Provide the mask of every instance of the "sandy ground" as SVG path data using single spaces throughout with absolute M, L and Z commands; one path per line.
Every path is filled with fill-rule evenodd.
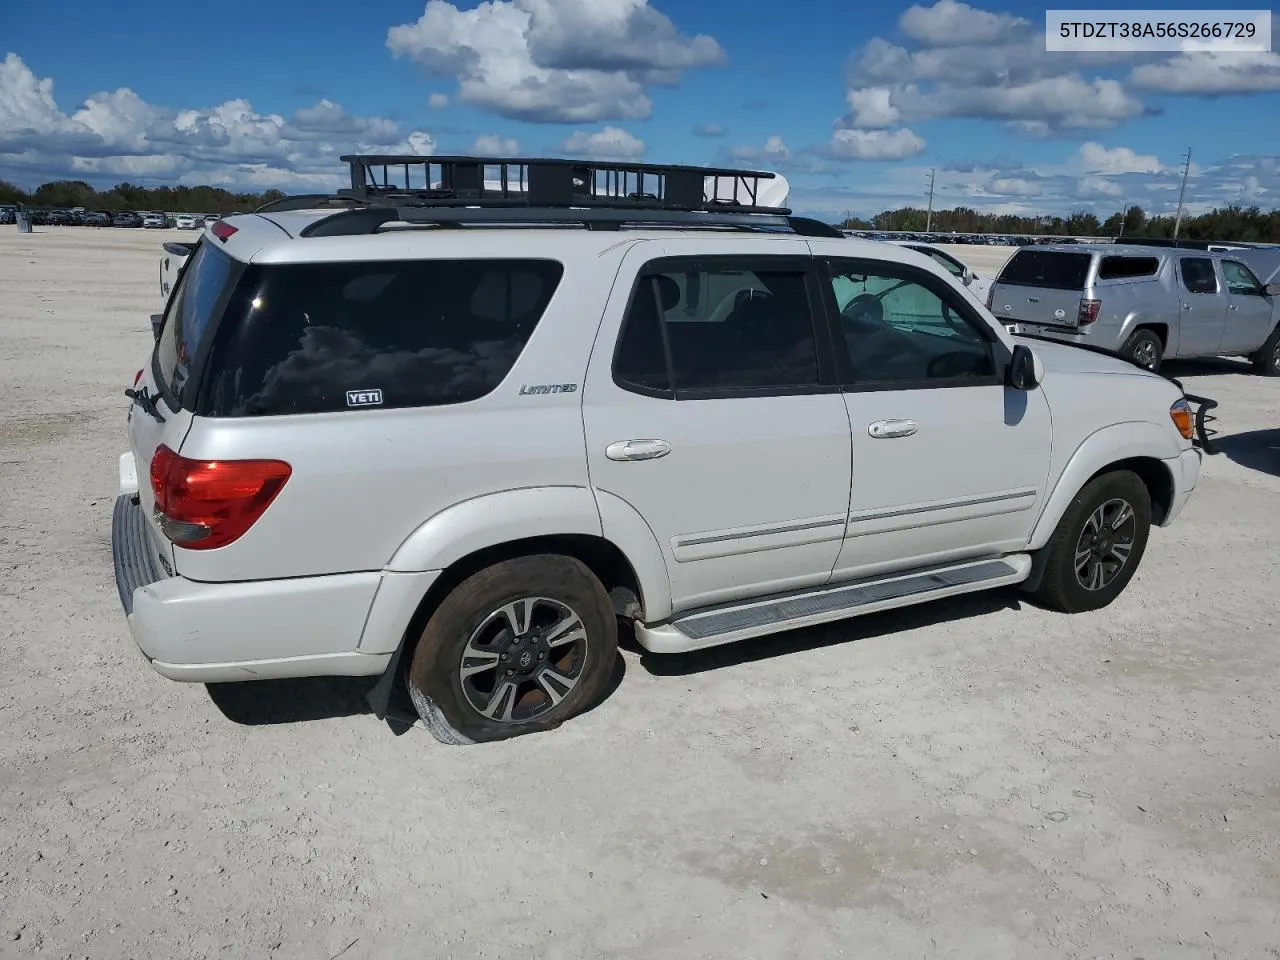
M 1246 958 L 1280 958 L 1280 715 L 1275 543 L 1280 536 L 1280 382 L 1261 380 L 1227 362 L 1179 368 L 1189 388 L 1219 398 L 1227 453 L 1208 461 L 1202 485 L 1178 525 L 1155 533 L 1137 580 L 1115 606 L 1097 614 L 1065 618 L 1021 604 L 1016 593 L 973 597 L 676 659 L 625 653 L 625 677 L 602 706 L 553 733 L 480 748 L 444 748 L 418 729 L 399 736 L 363 711 L 362 682 L 314 681 L 239 687 L 214 701 L 204 686 L 171 683 L 152 673 L 131 643 L 112 583 L 109 530 L 116 456 L 124 446 L 125 389 L 149 349 L 148 315 L 158 303 L 158 243 L 176 233 L 48 228 L 28 237 L 0 228 L 0 643 L 0 956 L 71 958 L 630 958 Z M 1006 250 L 955 249 L 977 267 Z

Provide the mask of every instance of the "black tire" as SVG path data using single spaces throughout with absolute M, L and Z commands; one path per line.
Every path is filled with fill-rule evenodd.
M 1051 608 L 1068 613 L 1091 611 L 1108 606 L 1125 589 L 1139 566 L 1147 544 L 1151 525 L 1150 495 L 1143 481 L 1130 470 L 1116 470 L 1098 476 L 1089 481 L 1072 500 L 1049 541 L 1043 549 L 1046 553 L 1043 580 L 1032 593 L 1033 598 Z M 1090 539 L 1090 530 L 1096 530 L 1100 510 L 1105 525 L 1110 526 L 1125 512 L 1112 504 L 1127 503 L 1131 516 L 1108 534 Z M 1113 572 L 1121 547 L 1128 545 L 1123 562 Z M 1076 562 L 1086 545 L 1091 554 L 1079 567 Z M 1102 569 L 1102 578 L 1095 573 Z
M 1250 358 L 1256 372 L 1264 376 L 1280 377 L 1280 325 L 1278 325 L 1259 349 Z
M 1163 356 L 1164 345 L 1160 337 L 1156 332 L 1149 329 L 1138 329 L 1131 334 L 1119 351 L 1121 355 L 1153 372 L 1159 369 Z
M 480 570 L 453 588 L 430 617 L 416 646 L 406 680 L 410 696 L 429 731 L 441 742 L 456 745 L 493 741 L 553 728 L 600 701 L 609 683 L 617 655 L 617 623 L 610 598 L 599 580 L 578 559 L 558 553 L 517 557 Z

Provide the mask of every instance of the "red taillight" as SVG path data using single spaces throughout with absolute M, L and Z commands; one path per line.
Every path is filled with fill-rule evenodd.
M 137 386 L 144 373 L 144 369 L 140 369 L 136 374 L 133 382 L 133 386 Z
M 1101 304 L 1100 300 L 1094 299 L 1081 299 L 1078 316 L 1078 324 L 1082 326 L 1090 324 L 1096 321 L 1099 315 Z
M 238 228 L 232 226 L 224 221 L 220 220 L 212 224 L 211 231 L 215 237 L 224 242 L 237 232 Z
M 273 460 L 226 460 L 204 461 L 185 458 L 162 444 L 155 452 L 150 465 L 150 476 L 157 518 L 167 537 L 177 545 L 194 550 L 212 549 L 230 544 L 240 537 L 260 518 L 291 476 L 290 464 Z

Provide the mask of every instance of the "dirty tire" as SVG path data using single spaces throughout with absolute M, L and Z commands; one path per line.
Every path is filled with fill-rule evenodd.
M 1158 369 L 1161 363 L 1163 354 L 1163 344 L 1158 334 L 1148 329 L 1140 329 L 1131 334 L 1119 351 L 1121 355 L 1141 365 L 1147 369 L 1154 371 Z
M 1130 470 L 1117 470 L 1097 476 L 1086 484 L 1071 502 L 1044 550 L 1047 554 L 1043 579 L 1031 596 L 1044 605 L 1063 612 L 1074 613 L 1100 609 L 1110 604 L 1124 590 L 1139 566 L 1148 540 L 1151 522 L 1150 495 L 1143 481 Z M 1111 559 L 1102 562 L 1104 579 L 1115 565 L 1114 555 L 1105 549 L 1108 545 L 1117 551 L 1127 545 L 1124 562 L 1106 581 L 1091 588 L 1085 584 L 1094 574 L 1092 553 L 1079 567 L 1077 561 L 1086 545 Z M 1104 516 L 1108 527 L 1125 513 L 1116 503 L 1127 504 L 1133 515 L 1100 541 L 1089 532 L 1097 527 L 1097 517 Z
M 1264 376 L 1280 377 L 1280 325 L 1277 325 L 1263 345 L 1251 358 L 1255 371 Z
M 448 594 L 427 622 L 414 651 L 406 680 L 410 696 L 428 731 L 443 744 L 462 745 L 498 740 L 553 728 L 600 701 L 610 680 L 617 655 L 617 623 L 609 596 L 600 582 L 582 562 L 563 554 L 540 554 L 514 558 L 483 569 L 464 580 Z M 522 656 L 531 663 L 527 670 L 543 672 L 526 675 L 518 672 Z M 512 627 L 521 620 L 529 630 L 520 633 Z M 508 668 L 516 668 L 516 677 L 508 679 Z M 564 645 L 566 637 L 582 637 Z

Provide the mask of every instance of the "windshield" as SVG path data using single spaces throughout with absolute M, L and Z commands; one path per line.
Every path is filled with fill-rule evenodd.
M 242 268 L 224 254 L 203 242 L 198 245 L 190 261 L 183 270 L 167 308 L 166 317 L 155 350 L 155 373 L 168 401 L 179 406 L 183 405 L 187 385 L 191 379 L 195 362 L 211 328 Z

